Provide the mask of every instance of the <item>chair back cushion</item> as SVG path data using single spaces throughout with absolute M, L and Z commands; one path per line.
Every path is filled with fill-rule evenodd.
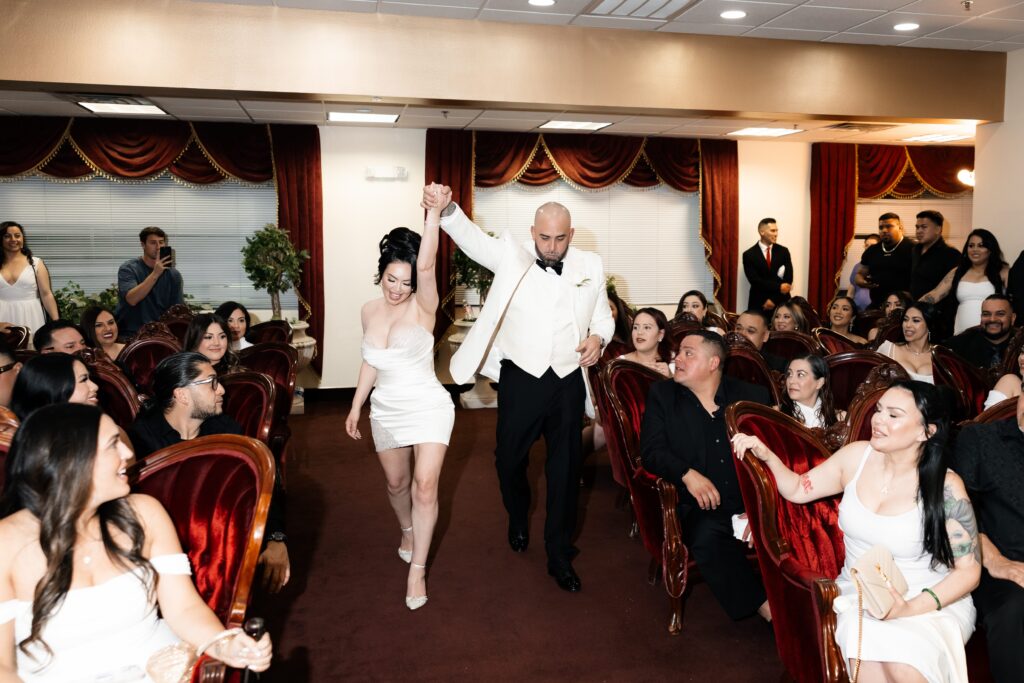
M 140 464 L 133 489 L 157 498 L 167 510 L 174 523 L 183 548 L 192 565 L 193 579 L 199 593 L 221 621 L 229 626 L 239 626 L 243 623 L 262 540 L 274 479 L 274 460 L 265 445 L 248 437 L 233 435 L 215 435 L 185 441 L 153 453 Z
M 861 312 L 855 316 L 853 324 L 853 332 L 862 337 L 867 338 L 869 331 L 879 325 L 886 318 L 886 314 L 880 310 L 875 309 Z
M 810 329 L 821 327 L 822 323 L 821 317 L 813 307 L 804 297 L 796 296 L 790 298 L 789 303 L 798 306 L 806 319 Z
M 877 366 L 871 369 L 866 378 L 855 391 L 854 396 L 848 405 L 846 422 L 848 426 L 843 443 L 839 446 L 858 441 L 865 441 L 871 438 L 871 418 L 875 411 L 875 407 L 879 399 L 895 382 L 909 379 L 909 375 L 902 366 L 895 364 Z
M 0 337 L 9 347 L 12 350 L 20 350 L 27 349 L 30 339 L 30 331 L 28 327 L 11 325 Z
M 728 348 L 727 354 L 723 370 L 724 374 L 751 384 L 762 386 L 770 392 L 773 404 L 778 406 L 780 399 L 780 391 L 779 386 L 759 351 L 752 346 L 741 346 L 737 345 Z
M 137 391 L 130 380 L 120 368 L 111 362 L 103 360 L 98 360 L 92 363 L 87 363 L 92 378 L 98 388 L 98 401 L 104 412 L 114 420 L 122 430 L 127 430 L 132 424 L 140 412 L 141 406 Z
M 873 351 L 863 349 L 832 354 L 825 358 L 829 367 L 832 388 L 837 408 L 845 410 L 849 407 L 858 389 L 867 379 L 873 368 L 885 365 L 893 365 L 900 367 L 894 360 Z M 903 376 L 908 377 L 904 371 Z
M 631 469 L 626 462 L 624 450 L 621 444 L 621 433 L 612 417 L 612 409 L 608 398 L 603 371 L 609 362 L 599 362 L 586 369 L 597 415 L 605 434 L 606 446 L 608 451 L 610 467 L 614 481 L 624 488 L 628 488 L 627 480 L 631 475 Z
M 287 321 L 279 320 L 271 320 L 254 325 L 247 331 L 246 338 L 251 344 L 272 343 L 277 343 L 286 344 L 291 340 L 292 332 L 291 327 Z
M 838 495 L 804 505 L 787 502 L 778 494 L 775 479 L 765 464 L 748 453 L 745 458 L 736 461 L 741 491 L 752 532 L 762 576 L 771 608 L 779 655 L 790 674 L 797 681 L 820 681 L 822 676 L 823 647 L 821 635 L 821 619 L 814 600 L 814 580 L 821 578 L 834 579 L 841 569 L 845 553 L 838 523 Z M 791 418 L 766 406 L 748 402 L 739 402 L 726 409 L 726 423 L 730 437 L 738 433 L 757 435 L 795 472 L 802 474 L 828 458 L 830 453 L 812 432 Z
M 986 376 L 977 368 L 947 348 L 936 344 L 932 349 L 932 362 L 935 385 L 948 387 L 953 393 L 956 399 L 956 421 L 974 419 L 984 408 L 984 403 L 989 389 Z
M 763 352 L 783 358 L 788 361 L 795 357 L 811 353 L 823 354 L 822 348 L 811 335 L 798 332 L 771 332 L 768 340 L 763 347 Z
M 146 395 L 152 395 L 152 386 L 153 372 L 160 361 L 169 356 L 181 352 L 181 345 L 175 339 L 161 336 L 141 337 L 129 343 L 124 347 L 118 357 L 118 362 L 134 383 L 139 392 Z
M 985 410 L 967 423 L 989 423 L 1012 419 L 1016 417 L 1018 397 L 1010 397 L 996 404 Z
M 290 430 L 287 420 L 291 410 L 295 389 L 298 357 L 295 349 L 286 343 L 267 342 L 253 345 L 239 352 L 240 363 L 248 369 L 262 373 L 272 378 L 276 388 L 276 396 L 273 423 L 271 429 L 271 448 L 276 455 L 281 458 L 290 435 Z
M 14 434 L 17 430 L 19 423 L 17 417 L 8 409 L 0 406 L 0 491 L 4 490 L 6 477 L 6 459 Z
M 862 349 L 863 346 L 850 340 L 842 335 L 828 328 L 819 327 L 814 329 L 812 333 L 814 337 L 827 354 L 834 354 Z
M 218 380 L 225 388 L 223 412 L 233 418 L 242 428 L 243 434 L 269 445 L 270 432 L 274 415 L 276 396 L 276 387 L 272 379 L 263 373 L 251 371 L 244 371 L 226 374 Z

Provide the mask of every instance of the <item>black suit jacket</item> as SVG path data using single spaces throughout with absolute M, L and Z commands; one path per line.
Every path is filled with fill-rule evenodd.
M 672 379 L 652 384 L 648 394 L 640 435 L 641 458 L 645 469 L 651 473 L 675 484 L 679 490 L 680 505 L 684 510 L 697 504 L 680 479 L 692 468 L 711 479 L 721 491 L 721 482 L 716 481 L 709 475 L 708 458 L 722 455 L 708 453 L 704 431 L 705 419 L 700 411 L 705 411 L 694 393 Z M 715 399 L 722 419 L 727 406 L 740 400 L 749 400 L 771 406 L 771 396 L 767 389 L 724 375 Z M 721 444 L 722 452 L 732 459 L 731 446 L 728 442 Z
M 748 309 L 761 309 L 766 301 L 770 300 L 777 305 L 789 299 L 790 295 L 781 293 L 779 288 L 782 283 L 793 284 L 793 269 L 790 253 L 786 247 L 778 244 L 772 246 L 772 263 L 770 269 L 758 242 L 743 253 L 742 259 L 744 272 L 750 284 Z M 778 277 L 778 271 L 781 266 L 786 266 L 782 277 Z

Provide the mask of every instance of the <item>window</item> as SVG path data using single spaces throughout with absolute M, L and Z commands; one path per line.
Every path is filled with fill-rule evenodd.
M 713 284 L 712 275 L 706 264 L 700 235 L 699 195 L 683 194 L 663 186 L 650 189 L 638 189 L 620 183 L 605 190 L 590 192 L 577 190 L 560 180 L 544 186 L 534 187 L 513 183 L 500 188 L 474 188 L 474 219 L 481 228 L 499 234 L 509 229 L 517 240 L 529 240 L 535 210 L 543 203 L 553 201 L 563 204 L 570 210 L 575 231 L 573 246 L 601 254 L 606 275 L 614 276 L 618 293 L 632 305 L 675 305 L 682 293 L 690 289 L 698 289 L 710 295 Z
M 276 191 L 272 183 L 254 187 L 226 181 L 199 188 L 186 186 L 166 175 L 147 183 L 118 183 L 99 177 L 78 183 L 60 183 L 35 175 L 0 184 L 0 220 L 14 220 L 25 226 L 29 247 L 47 263 L 55 290 L 74 280 L 90 295 L 116 283 L 119 264 L 141 254 L 138 232 L 149 224 L 164 228 L 175 251 L 176 265 L 183 275 L 185 293 L 194 297 L 196 302 L 214 307 L 230 299 L 252 308 L 269 308 L 269 295 L 254 290 L 241 266 L 241 251 L 247 237 L 268 223 L 276 223 Z M 297 308 L 294 291 L 282 295 L 282 308 Z

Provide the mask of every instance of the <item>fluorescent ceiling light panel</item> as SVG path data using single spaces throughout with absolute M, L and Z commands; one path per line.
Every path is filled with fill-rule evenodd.
M 534 6 L 543 7 L 547 7 L 555 5 L 555 0 L 528 0 L 528 4 Z
M 585 130 L 595 131 L 611 125 L 611 122 L 597 122 L 575 121 L 561 121 L 551 120 L 539 127 L 545 129 Z
M 328 120 L 332 122 L 363 123 L 393 123 L 397 121 L 400 115 L 396 114 L 382 114 L 364 113 L 342 112 L 328 112 Z
M 804 130 L 796 128 L 766 128 L 750 127 L 728 133 L 726 135 L 735 136 L 766 137 L 780 137 L 801 132 Z
M 122 104 L 90 102 L 78 102 L 79 105 L 95 113 L 106 114 L 149 115 L 167 116 L 168 114 L 158 107 L 151 104 Z
M 903 141 L 910 142 L 946 142 L 962 140 L 971 138 L 971 135 L 957 134 L 926 134 L 903 139 Z
M 917 30 L 919 28 L 919 24 L 911 22 L 907 22 L 894 25 L 894 30 L 902 32 L 905 32 Z
M 721 13 L 720 16 L 721 18 L 729 20 L 734 20 L 741 19 L 746 17 L 746 12 L 739 10 L 728 10 Z

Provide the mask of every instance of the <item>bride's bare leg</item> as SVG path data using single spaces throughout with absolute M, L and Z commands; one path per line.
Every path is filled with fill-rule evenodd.
M 412 515 L 412 502 L 410 493 L 412 480 L 412 446 L 403 448 L 393 449 L 378 452 L 378 456 L 385 473 L 389 501 L 396 515 L 401 529 L 405 529 L 413 526 Z M 411 551 L 413 547 L 413 532 L 403 532 L 400 547 L 404 551 Z
M 926 683 L 924 676 L 915 668 L 907 664 L 891 662 L 862 661 L 858 683 Z M 849 660 L 849 670 L 852 676 L 854 661 Z
M 415 458 L 412 488 L 412 523 L 414 531 L 413 557 L 407 584 L 407 596 L 417 597 L 426 595 L 425 570 L 433 533 L 438 517 L 438 482 L 447 446 L 433 442 L 415 445 Z

